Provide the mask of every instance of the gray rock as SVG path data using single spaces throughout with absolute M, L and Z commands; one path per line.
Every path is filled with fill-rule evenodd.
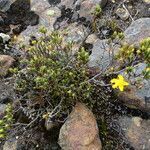
M 118 8 L 116 11 L 117 16 L 118 16 L 123 20 L 127 20 L 129 18 L 129 14 L 126 10 L 122 8 Z
M 0 15 L 0 25 L 3 25 L 4 24 L 4 20 Z
M 62 2 L 58 5 L 61 6 L 66 6 L 64 7 L 74 9 L 77 2 L 78 4 L 78 2 L 82 0 L 76 0 L 78 1 L 74 3 L 74 0 L 65 0 L 61 1 Z
M 84 2 L 85 1 L 86 1 L 87 4 L 88 1 L 93 5 L 99 4 L 103 7 L 106 5 L 107 1 L 108 0 L 89 0 L 87 1 L 88 0 L 75 0 L 77 1 L 71 0 L 64 0 L 58 5 L 65 6 L 67 8 L 71 8 L 72 9 L 76 7 L 78 6 L 76 5 L 82 5 L 80 4 Z
M 118 50 L 114 49 L 112 51 L 112 48 L 108 41 L 109 40 L 101 40 L 97 38 L 97 39 L 94 40 L 92 52 L 90 56 L 88 66 L 94 68 L 92 67 L 97 67 L 102 71 L 107 71 L 105 70 L 112 66 L 113 62 L 112 64 L 112 57 L 116 52 Z M 86 40 L 89 41 L 89 39 Z
M 12 139 L 8 140 L 4 143 L 3 150 L 17 150 L 18 148 L 18 143 L 16 142 L 19 142 L 15 139 Z
M 80 7 L 80 9 L 78 11 L 79 16 L 81 17 L 85 17 L 87 21 L 93 21 L 93 17 L 92 12 L 93 12 L 95 7 L 97 4 L 101 5 L 101 7 L 104 7 L 106 5 L 107 1 L 108 0 L 76 0 L 78 1 L 70 0 L 64 0 L 58 5 L 61 6 L 66 6 L 64 7 L 69 8 L 75 11 L 76 11 L 76 9 L 79 5 Z
M 93 22 L 94 21 L 94 17 L 92 13 L 95 11 L 95 6 L 98 4 L 102 6 L 105 6 L 107 2 L 107 0 L 83 0 L 85 1 L 82 0 L 80 5 L 79 16 L 82 17 L 86 18 L 87 21 Z
M 0 11 L 6 12 L 10 7 L 12 3 L 13 4 L 16 0 L 0 0 Z
M 0 80 L 0 103 L 7 104 L 11 99 L 15 99 L 15 94 L 13 90 L 13 86 L 12 81 L 8 81 L 10 82 L 6 81 Z
M 20 43 L 21 42 L 25 44 L 28 44 L 29 40 L 31 35 L 35 36 L 36 38 L 40 37 L 41 34 L 38 32 L 40 27 L 42 26 L 46 27 L 49 33 L 53 31 L 54 30 L 53 26 L 57 18 L 60 17 L 61 13 L 60 9 L 57 7 L 50 7 L 50 6 L 47 0 L 42 1 L 40 0 L 33 0 L 31 3 L 31 10 L 34 11 L 35 11 L 35 13 L 39 15 L 39 24 L 35 26 L 28 26 L 27 29 L 22 32 L 18 37 L 17 43 Z
M 2 118 L 5 112 L 6 106 L 5 104 L 0 104 L 0 118 Z
M 73 52 L 77 51 L 80 47 L 81 45 L 89 34 L 90 32 L 89 30 L 82 25 L 78 25 L 77 23 L 71 23 L 73 24 L 69 24 L 69 26 L 65 28 L 61 28 L 60 30 L 63 34 L 64 32 L 63 41 L 63 45 L 66 45 L 66 43 L 71 42 L 75 43 L 74 44 L 72 48 Z
M 137 20 L 136 20 L 133 22 L 131 24 L 125 31 L 124 33 L 125 37 L 124 42 L 128 43 L 129 44 L 135 44 L 137 46 L 139 45 L 140 41 L 148 37 L 150 37 L 150 18 L 141 18 Z
M 133 72 L 134 76 L 132 77 L 131 75 L 130 79 L 131 77 L 131 82 L 137 82 L 137 80 L 141 80 L 140 84 L 141 84 L 140 88 L 137 88 L 136 94 L 140 97 L 144 99 L 146 98 L 144 97 L 149 97 L 150 99 L 150 81 L 148 78 L 147 80 L 142 78 L 142 77 L 139 76 L 143 73 L 141 72 L 144 71 L 147 66 L 145 63 L 139 63 L 135 68 Z
M 131 117 L 133 118 L 125 117 L 120 117 L 118 120 L 118 124 L 119 124 L 124 134 L 126 142 L 130 144 L 134 149 L 139 150 L 148 150 L 150 147 L 150 120 L 145 120 L 139 117 Z

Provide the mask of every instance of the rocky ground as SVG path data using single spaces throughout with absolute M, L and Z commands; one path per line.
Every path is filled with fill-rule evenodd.
M 101 70 L 107 70 L 111 61 L 110 56 L 112 47 L 109 45 L 108 40 L 114 30 L 118 30 L 124 32 L 125 37 L 124 42 L 138 46 L 141 40 L 150 36 L 150 0 L 63 0 L 0 0 L 0 84 L 0 118 L 3 114 L 7 103 L 14 100 L 16 97 L 13 91 L 11 75 L 7 73 L 11 66 L 16 66 L 21 58 L 25 56 L 23 49 L 19 49 L 19 44 L 28 44 L 31 38 L 37 38 L 40 36 L 38 30 L 40 26 L 45 26 L 50 33 L 54 30 L 65 31 L 64 36 L 64 42 L 72 41 L 75 43 L 74 50 L 76 50 L 83 46 L 89 51 L 90 55 L 89 67 L 94 68 L 98 68 Z M 18 132 L 23 128 L 21 126 L 14 130 L 8 139 L 0 142 L 0 149 L 7 150 L 9 149 L 14 150 L 32 150 L 36 149 L 43 150 L 57 150 L 61 149 L 68 150 L 135 150 L 149 150 L 150 146 L 150 80 L 142 80 L 142 84 L 140 89 L 135 86 L 129 87 L 128 91 L 123 93 L 119 93 L 117 98 L 114 96 L 108 96 L 109 90 L 103 96 L 101 91 L 92 100 L 96 102 L 93 110 L 94 116 L 92 113 L 87 107 L 82 104 L 77 104 L 67 121 L 62 126 L 58 125 L 53 128 L 48 125 L 44 127 L 38 127 L 22 132 Z M 137 76 L 145 66 L 145 63 L 141 63 L 137 65 L 135 73 L 130 79 L 134 81 L 138 80 Z M 93 15 L 93 13 L 96 4 L 100 4 L 102 8 L 101 14 L 98 18 Z M 16 36 L 15 43 L 8 45 L 9 41 L 15 34 Z M 21 119 L 24 114 L 20 114 L 18 115 Z M 113 49 L 116 53 L 117 48 Z

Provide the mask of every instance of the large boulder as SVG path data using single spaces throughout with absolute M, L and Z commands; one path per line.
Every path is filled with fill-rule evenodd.
M 65 123 L 62 127 L 60 131 L 59 139 L 59 143 L 62 149 L 65 150 L 101 150 L 102 148 L 101 142 L 99 138 L 98 128 L 97 125 L 96 120 L 93 114 L 84 104 L 78 103 L 75 107 L 74 109 Z
M 150 18 L 141 18 L 137 20 L 136 19 L 133 23 L 132 21 L 131 25 L 125 30 L 124 35 L 125 33 L 125 37 L 124 41 L 129 44 L 135 44 L 137 46 L 139 45 L 140 41 L 148 37 L 150 37 Z
M 118 124 L 119 124 L 123 132 L 125 137 L 124 136 L 124 140 L 128 143 L 136 150 L 148 150 L 150 147 L 150 120 L 145 120 L 139 117 L 120 117 L 118 120 Z

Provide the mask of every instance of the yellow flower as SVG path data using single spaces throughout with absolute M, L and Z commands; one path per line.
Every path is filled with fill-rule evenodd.
M 117 88 L 121 91 L 125 90 L 124 89 L 124 87 L 129 85 L 129 83 L 125 81 L 123 76 L 122 75 L 118 75 L 118 78 L 114 79 L 113 79 L 110 81 L 112 85 L 112 88 L 116 89 Z
M 150 67 L 148 67 L 147 69 L 146 67 L 146 72 L 149 72 L 150 71 Z
M 4 134 L 0 134 L 0 139 L 3 138 L 5 138 L 5 135 Z

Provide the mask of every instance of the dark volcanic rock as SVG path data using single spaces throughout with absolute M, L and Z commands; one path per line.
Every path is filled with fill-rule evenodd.
M 60 0 L 48 0 L 49 4 L 51 5 L 55 5 L 60 3 L 62 1 Z
M 101 7 L 104 7 L 106 5 L 107 1 L 108 0 L 64 0 L 58 5 L 61 7 L 65 7 L 65 9 L 71 9 L 73 13 L 74 12 L 77 12 L 79 16 L 81 19 L 85 19 L 87 21 L 92 22 L 94 17 L 93 16 L 92 12 L 94 11 L 96 5 L 101 5 Z
M 1 14 L 4 21 L 4 23 L 2 27 L 0 27 L 0 32 L 2 32 L 6 33 L 10 31 L 10 27 L 8 26 L 13 25 L 18 25 L 21 27 L 13 32 L 15 32 L 15 34 L 19 34 L 21 31 L 25 30 L 28 25 L 34 25 L 38 24 L 38 19 L 39 19 L 38 15 L 34 13 L 34 12 L 30 10 L 30 0 L 17 0 L 13 3 L 12 3 L 10 7 L 5 13 Z
M 10 8 L 11 4 L 15 2 L 17 0 L 0 0 L 0 11 L 4 11 L 4 12 L 8 10 Z

